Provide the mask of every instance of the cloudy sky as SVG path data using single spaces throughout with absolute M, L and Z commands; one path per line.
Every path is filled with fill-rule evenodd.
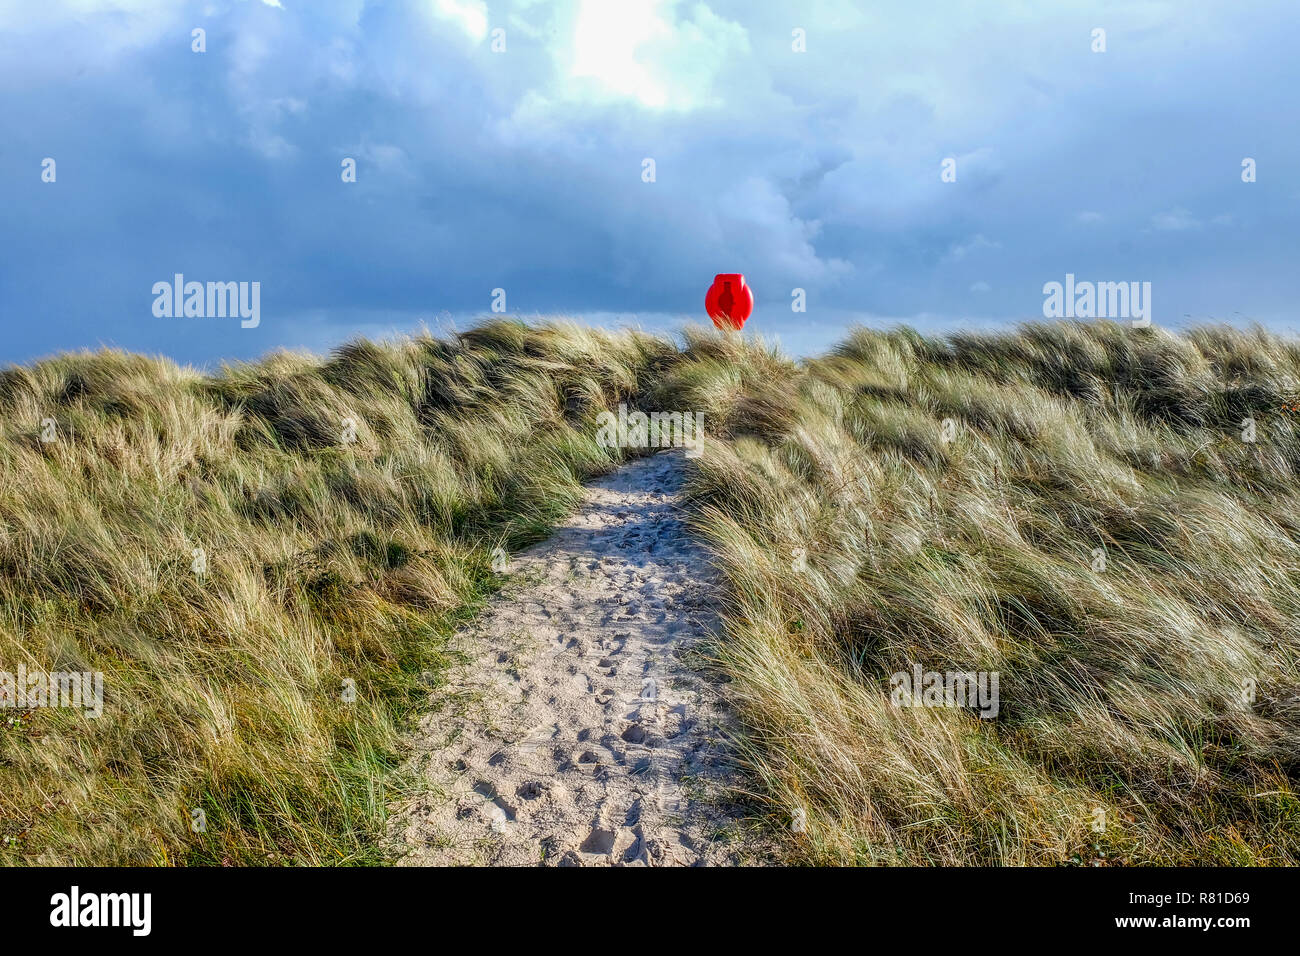
M 491 310 L 494 289 L 504 289 L 508 313 L 664 328 L 703 319 L 703 296 L 715 272 L 745 272 L 758 300 L 749 327 L 776 337 L 796 355 L 821 351 L 851 324 L 991 327 L 1042 315 L 1044 284 L 1073 273 L 1082 281 L 1150 281 L 1156 325 L 1213 319 L 1293 329 L 1300 219 L 1300 131 L 1294 99 L 1300 84 L 1300 20 L 1293 0 L 873 0 L 707 0 L 0 0 L 0 363 L 104 343 L 204 364 L 285 346 L 324 349 L 353 335 L 462 325 Z M 153 286 L 179 272 L 188 280 L 261 282 L 260 325 L 243 329 L 238 319 L 155 317 Z M 807 312 L 791 311 L 793 289 L 805 289 Z M 1256 182 L 1242 182 L 1243 159 L 1255 160 Z M 356 160 L 356 182 L 343 182 L 346 159 Z M 954 159 L 955 182 L 943 182 L 944 160 Z

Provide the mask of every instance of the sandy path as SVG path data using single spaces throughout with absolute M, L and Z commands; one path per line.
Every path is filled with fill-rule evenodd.
M 456 636 L 454 644 L 472 662 L 453 677 L 449 704 L 422 720 L 415 744 L 415 764 L 428 790 L 394 812 L 393 832 L 407 864 L 586 865 L 676 865 L 734 863 L 736 840 L 724 835 L 729 821 L 719 785 L 728 772 L 718 730 L 724 718 L 713 686 L 684 659 L 717 624 L 709 599 L 716 583 L 706 551 L 686 530 L 678 502 L 686 468 L 681 451 L 669 451 L 635 461 L 589 486 L 583 507 L 545 541 L 512 558 L 506 585 L 480 617 Z

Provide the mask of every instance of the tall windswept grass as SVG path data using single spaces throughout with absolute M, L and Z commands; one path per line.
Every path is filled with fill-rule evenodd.
M 446 340 L 423 337 L 392 344 L 350 343 L 328 358 L 283 353 L 206 376 L 163 360 L 112 352 L 64 356 L 0 372 L 0 670 L 103 672 L 106 702 L 99 720 L 65 708 L 0 713 L 0 863 L 331 863 L 376 861 L 404 713 L 424 701 L 443 668 L 445 635 L 490 583 L 490 549 L 532 541 L 577 500 L 581 479 L 612 465 L 611 453 L 594 444 L 598 411 L 635 397 L 642 380 L 676 350 L 658 339 L 559 325 L 537 328 L 497 321 Z M 193 572 L 196 548 L 206 557 L 206 575 Z M 354 682 L 356 701 L 345 701 L 345 681 Z
M 856 330 L 832 355 L 797 366 L 766 353 L 689 356 L 659 387 L 710 401 L 728 440 L 709 443 L 695 488 L 699 526 L 718 553 L 731 588 L 727 630 L 718 652 L 745 729 L 741 747 L 759 800 L 792 830 L 787 843 L 795 858 L 818 863 L 1002 864 L 1107 863 L 1295 864 L 1300 857 L 1300 497 L 1300 417 L 1283 409 L 1298 398 L 1300 347 L 1257 330 L 1203 329 L 1186 336 L 1104 324 L 1034 324 L 1014 332 L 929 339 L 912 332 Z M 1001 710 L 992 721 L 960 708 L 894 706 L 889 678 L 918 664 L 926 671 L 998 672 Z
M 724 571 L 726 623 L 715 653 L 739 721 L 740 784 L 796 862 L 933 864 L 1300 863 L 1300 433 L 1300 345 L 1257 331 L 1205 328 L 1184 336 L 1105 323 L 1035 324 L 1001 334 L 928 338 L 910 330 L 857 330 L 825 358 L 796 363 L 760 340 L 689 329 L 680 343 L 638 333 L 494 321 L 450 338 L 348 344 L 326 359 L 282 352 L 208 376 L 161 360 L 113 352 L 64 356 L 0 371 L 0 670 L 104 672 L 107 701 L 98 721 L 66 709 L 0 712 L 0 863 L 341 863 L 381 861 L 384 812 L 399 783 L 401 729 L 441 685 L 447 635 L 491 586 L 490 551 L 532 542 L 578 501 L 581 480 L 616 465 L 618 453 L 596 445 L 598 413 L 619 406 L 701 412 L 710 434 L 691 487 L 694 519 Z M 1000 710 L 992 720 L 962 708 L 895 706 L 889 678 L 912 669 L 998 673 Z

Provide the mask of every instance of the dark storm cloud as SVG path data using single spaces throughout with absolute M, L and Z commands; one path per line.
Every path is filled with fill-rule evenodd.
M 197 360 L 258 354 L 275 345 L 319 347 L 354 333 L 485 312 L 500 287 L 512 312 L 696 317 L 713 272 L 744 271 L 759 295 L 753 326 L 781 335 L 792 349 L 819 348 L 852 320 L 910 320 L 926 326 L 1009 321 L 1041 314 L 1043 284 L 1072 272 L 1087 279 L 1152 281 L 1157 324 L 1193 315 L 1289 322 L 1299 199 L 1300 150 L 1293 122 L 1295 20 L 1284 3 L 1235 3 L 1190 13 L 1178 3 L 946 4 L 941 12 L 844 4 L 658 3 L 315 2 L 174 4 L 153 0 L 12 4 L 0 12 L 0 190 L 0 304 L 5 360 L 105 342 Z M 220 319 L 155 318 L 150 288 L 180 272 L 197 281 L 261 281 L 263 323 L 254 331 Z M 807 290 L 808 314 L 790 313 L 792 288 Z M 1255 157 L 1260 181 L 1242 183 L 1240 162 Z M 57 182 L 40 181 L 42 158 L 57 159 Z M 343 158 L 357 160 L 357 183 L 340 181 Z M 1106 28 L 1107 52 L 1090 50 L 1092 28 Z M 205 28 L 207 53 L 191 52 L 192 28 Z M 955 158 L 957 182 L 940 182 L 940 163 Z M 492 53 L 494 29 L 505 30 L 506 52 Z M 793 30 L 804 30 L 807 52 L 792 51 Z M 655 160 L 655 182 L 642 181 L 645 158 Z

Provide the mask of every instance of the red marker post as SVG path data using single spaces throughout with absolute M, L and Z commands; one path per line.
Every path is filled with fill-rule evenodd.
M 730 330 L 739 330 L 752 313 L 754 301 L 752 292 L 745 281 L 744 274 L 717 274 L 705 298 L 706 311 L 717 328 Z

